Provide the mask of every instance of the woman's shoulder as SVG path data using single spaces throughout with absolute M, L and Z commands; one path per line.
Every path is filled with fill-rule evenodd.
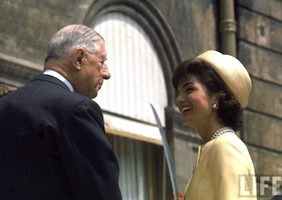
M 245 159 L 249 160 L 250 159 L 250 155 L 246 145 L 244 143 L 236 134 L 229 132 L 227 132 L 219 137 L 205 144 L 203 148 L 203 155 L 206 154 L 210 156 L 217 157 L 221 159 L 224 158 L 232 157 L 240 159 Z
M 247 149 L 246 145 L 245 144 L 236 134 L 231 132 L 227 132 L 219 137 L 214 141 L 214 146 L 218 148 L 219 149 L 224 149 L 228 148 L 237 149 L 240 151 L 246 151 Z
M 218 150 L 223 149 L 229 146 L 238 147 L 238 148 L 245 147 L 245 145 L 244 143 L 235 133 L 231 132 L 226 132 L 215 139 L 211 140 L 204 145 L 203 148 L 208 149 L 215 149 L 213 150 L 220 149 Z

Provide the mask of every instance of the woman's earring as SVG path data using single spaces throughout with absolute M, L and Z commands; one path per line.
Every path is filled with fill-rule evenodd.
M 213 110 L 217 110 L 218 108 L 218 106 L 215 102 L 212 106 Z

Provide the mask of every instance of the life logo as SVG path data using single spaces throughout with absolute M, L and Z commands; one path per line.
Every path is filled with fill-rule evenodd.
M 239 178 L 239 196 L 244 197 L 258 196 L 259 197 L 266 197 L 281 196 L 281 200 L 282 198 L 281 192 L 282 190 L 282 175 L 273 175 L 269 176 L 269 175 L 254 176 L 244 175 L 240 175 Z

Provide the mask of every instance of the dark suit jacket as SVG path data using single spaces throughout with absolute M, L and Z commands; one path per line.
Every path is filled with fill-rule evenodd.
M 34 200 L 70 200 L 74 199 L 81 200 L 120 200 L 121 196 L 118 184 L 118 174 L 119 172 L 117 160 L 107 139 L 105 133 L 102 114 L 100 107 L 91 99 L 74 92 L 70 92 L 68 88 L 60 81 L 53 77 L 46 75 L 41 75 L 25 86 L 10 94 L 0 99 L 0 199 L 7 200 L 15 200 L 19 199 Z

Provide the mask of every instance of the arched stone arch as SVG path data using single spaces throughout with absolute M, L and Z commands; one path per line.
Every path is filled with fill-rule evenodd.
M 158 10 L 151 2 L 146 0 L 140 1 L 118 0 L 119 1 L 108 0 L 98 1 L 93 1 L 84 17 L 83 23 L 89 25 L 94 21 L 103 15 L 112 12 L 119 12 L 127 15 L 132 18 L 143 28 L 150 38 L 158 55 L 163 69 L 167 91 L 168 105 L 170 107 L 174 105 L 174 97 L 175 99 L 174 90 L 171 84 L 171 75 L 174 67 L 181 61 L 181 57 L 173 34 L 169 26 L 166 22 L 164 18 Z M 88 4 L 91 1 L 87 1 Z

